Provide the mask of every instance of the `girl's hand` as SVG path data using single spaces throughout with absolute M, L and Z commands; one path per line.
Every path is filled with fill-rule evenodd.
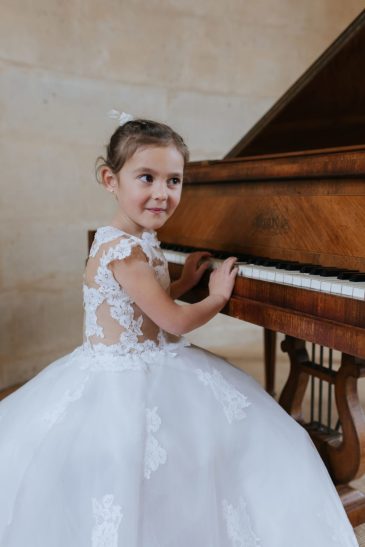
M 227 303 L 231 295 L 238 270 L 239 269 L 233 265 L 237 262 L 237 257 L 230 257 L 223 262 L 219 267 L 212 272 L 210 276 L 209 287 L 209 291 L 210 295 L 217 295 L 224 298 Z
M 209 257 L 211 257 L 211 253 L 204 251 L 199 251 L 191 253 L 187 256 L 179 282 L 180 287 L 183 287 L 183 291 L 186 292 L 196 285 L 200 280 L 204 273 L 210 266 Z

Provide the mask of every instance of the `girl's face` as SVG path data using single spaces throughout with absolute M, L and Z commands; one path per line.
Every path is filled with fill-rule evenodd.
M 134 235 L 140 235 L 144 229 L 158 230 L 174 212 L 180 201 L 182 187 L 184 163 L 182 155 L 172 144 L 168 146 L 148 146 L 137 149 L 133 156 L 127 160 L 117 175 L 110 173 L 104 177 L 104 183 L 106 187 L 114 192 L 119 206 L 118 216 L 115 220 L 122 229 Z

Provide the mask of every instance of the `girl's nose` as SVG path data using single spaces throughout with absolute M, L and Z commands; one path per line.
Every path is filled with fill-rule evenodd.
M 167 188 L 165 183 L 163 182 L 157 182 L 153 189 L 153 198 L 156 199 L 167 199 Z

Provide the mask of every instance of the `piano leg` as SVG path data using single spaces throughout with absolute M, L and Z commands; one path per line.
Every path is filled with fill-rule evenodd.
M 284 409 L 307 429 L 323 460 L 336 486 L 350 520 L 355 527 L 365 521 L 365 495 L 349 486 L 349 482 L 362 476 L 365 471 L 365 417 L 359 401 L 357 390 L 357 383 L 358 379 L 365 376 L 365 360 L 343 353 L 340 368 L 336 371 L 314 363 L 310 360 L 303 340 L 286 336 L 281 348 L 290 355 L 290 373 L 279 400 Z M 302 412 L 302 405 L 308 382 L 311 376 L 334 385 L 336 404 L 341 432 L 337 429 L 332 429 L 318 422 L 305 423 Z
M 302 406 L 309 379 L 309 373 L 300 366 L 304 363 L 308 363 L 309 359 L 306 349 L 304 341 L 286 336 L 285 340 L 282 342 L 281 347 L 283 351 L 288 353 L 290 358 L 290 370 L 288 378 L 279 399 L 279 404 L 297 421 L 305 426 L 302 412 Z
M 275 396 L 275 378 L 276 356 L 276 340 L 277 336 L 276 332 L 265 328 L 264 331 L 264 349 L 265 371 L 265 389 L 270 395 Z

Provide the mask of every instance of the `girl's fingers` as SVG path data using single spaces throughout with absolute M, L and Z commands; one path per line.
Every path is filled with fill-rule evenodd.
M 231 270 L 230 274 L 231 272 L 232 277 L 236 277 L 236 276 L 238 273 L 238 269 L 239 268 L 235 267 Z
M 203 258 L 212 256 L 210 252 L 206 251 L 198 251 L 191 253 L 189 256 L 197 260 L 199 260 Z
M 235 263 L 237 262 L 237 257 L 229 257 L 229 258 L 225 260 L 224 264 L 227 270 L 228 269 L 230 271 Z
M 229 257 L 229 258 L 222 262 L 219 267 L 213 270 L 211 275 L 221 272 L 225 274 L 226 275 L 230 275 L 234 269 L 235 271 L 235 276 L 238 272 L 238 268 L 234 266 L 237 261 L 237 257 Z M 210 266 L 209 265 L 209 261 L 208 264 L 206 267 Z
M 200 252 L 195 252 L 187 256 L 187 262 L 194 264 L 197 269 L 200 265 L 200 262 L 204 263 L 208 260 L 204 260 L 211 257 L 211 253 L 204 251 Z
M 204 261 L 198 266 L 197 270 L 199 273 L 202 272 L 206 271 L 210 266 L 210 262 L 208 261 Z

